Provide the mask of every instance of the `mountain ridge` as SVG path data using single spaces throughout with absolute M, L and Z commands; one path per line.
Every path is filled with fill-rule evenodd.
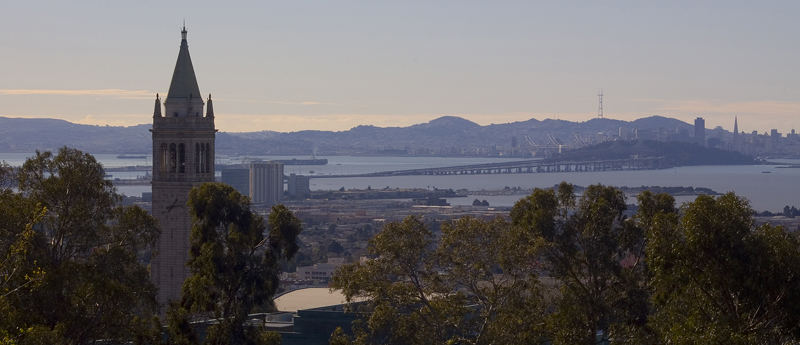
M 374 154 L 389 153 L 440 154 L 465 154 L 480 155 L 504 147 L 511 147 L 513 141 L 520 145 L 553 143 L 553 139 L 566 146 L 580 146 L 577 141 L 593 139 L 600 133 L 616 133 L 621 128 L 627 132 L 635 130 L 658 130 L 679 133 L 688 133 L 693 126 L 680 120 L 661 116 L 650 116 L 631 121 L 597 118 L 582 122 L 551 119 L 539 120 L 535 118 L 507 123 L 481 125 L 461 117 L 448 115 L 439 117 L 427 122 L 403 127 L 379 127 L 372 125 L 360 125 L 344 131 L 306 130 L 290 132 L 263 131 L 247 132 L 219 132 L 216 140 L 217 152 L 221 154 L 308 155 L 314 152 L 321 154 Z M 151 153 L 150 124 L 142 124 L 131 126 L 103 126 L 78 124 L 59 119 L 47 118 L 32 119 L 4 117 L 0 116 L 0 152 L 32 152 L 36 150 L 54 150 L 64 145 L 95 153 Z

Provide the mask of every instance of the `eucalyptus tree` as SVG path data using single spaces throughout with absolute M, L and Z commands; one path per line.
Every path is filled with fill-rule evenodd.
M 388 223 L 369 243 L 370 260 L 341 267 L 333 276 L 332 287 L 342 290 L 349 301 L 365 300 L 355 311 L 365 313 L 367 319 L 353 323 L 352 338 L 340 329 L 332 335 L 331 342 L 339 344 L 476 344 L 537 343 L 542 341 L 544 333 L 543 304 L 538 281 L 527 253 L 519 250 L 514 242 L 518 236 L 512 230 L 510 224 L 501 218 L 486 220 L 467 217 L 443 224 L 441 238 L 434 235 L 419 218 L 411 216 L 400 222 Z
M 594 344 L 600 341 L 612 341 L 616 343 L 641 343 L 647 339 L 648 298 L 643 261 L 645 247 L 643 230 L 623 214 L 626 209 L 625 196 L 620 190 L 609 186 L 594 185 L 587 187 L 579 198 L 575 194 L 573 185 L 562 183 L 555 189 L 536 189 L 531 195 L 515 203 L 510 215 L 514 226 L 522 229 L 521 251 L 525 248 L 537 248 L 542 278 L 555 279 L 557 290 L 550 295 L 555 307 L 549 318 L 550 337 L 557 344 Z
M 191 275 L 184 283 L 180 305 L 173 305 L 169 313 L 171 339 L 173 343 L 195 343 L 199 339 L 188 323 L 192 318 L 215 319 L 214 323 L 207 328 L 203 344 L 258 344 L 275 343 L 275 335 L 247 325 L 248 314 L 257 311 L 274 311 L 273 298 L 279 287 L 280 260 L 289 260 L 296 254 L 298 247 L 296 240 L 302 229 L 299 219 L 283 205 L 273 206 L 267 224 L 262 217 L 250 209 L 250 200 L 229 186 L 219 183 L 206 183 L 191 189 L 188 203 L 193 222 L 190 244 L 190 258 L 187 264 Z
M 18 190 L 5 189 L 0 192 L 0 246 L 4 254 L 0 269 L 1 290 L 0 305 L 4 316 L 0 322 L 10 342 L 29 343 L 44 343 L 87 344 L 98 340 L 146 342 L 155 334 L 153 320 L 156 308 L 155 288 L 150 282 L 147 263 L 159 233 L 155 220 L 138 206 L 124 207 L 119 205 L 120 199 L 110 181 L 105 180 L 102 166 L 90 155 L 74 149 L 62 148 L 57 154 L 36 152 L 16 173 Z
M 768 224 L 756 225 L 753 218 L 754 213 L 745 199 L 729 193 L 719 197 L 701 196 L 681 208 L 681 217 L 667 216 L 655 217 L 648 234 L 647 260 L 652 276 L 652 300 L 655 310 L 651 323 L 658 332 L 662 342 L 673 344 L 723 343 L 728 344 L 796 344 L 800 339 L 800 238 L 797 233 Z

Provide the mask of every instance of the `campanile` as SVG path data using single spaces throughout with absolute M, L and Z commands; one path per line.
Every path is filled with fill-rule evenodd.
M 161 233 L 157 246 L 158 252 L 151 265 L 151 277 L 158 290 L 158 301 L 163 309 L 169 301 L 180 300 L 182 284 L 188 276 L 189 241 L 192 221 L 187 208 L 188 194 L 193 186 L 215 180 L 214 167 L 215 132 L 213 107 L 210 94 L 205 103 L 201 96 L 188 49 L 187 32 L 185 26 L 181 32 L 182 37 L 177 60 L 162 113 L 161 99 L 156 95 L 153 117 L 152 136 L 153 159 L 152 190 L 152 214 L 159 221 Z

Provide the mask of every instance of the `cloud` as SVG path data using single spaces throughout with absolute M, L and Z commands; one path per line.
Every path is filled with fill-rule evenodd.
M 223 102 L 228 102 L 235 103 L 233 102 L 244 103 L 271 104 L 282 105 L 296 105 L 305 106 L 328 105 L 339 106 L 339 103 L 328 102 L 309 100 L 266 100 L 260 99 L 238 98 L 216 98 L 216 96 L 213 100 Z
M 104 96 L 130 99 L 131 98 L 152 98 L 155 92 L 147 90 L 105 89 L 0 89 L 0 95 L 44 95 L 67 96 Z

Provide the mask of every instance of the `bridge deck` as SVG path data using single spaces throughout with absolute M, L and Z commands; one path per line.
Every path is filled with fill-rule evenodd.
M 507 162 L 428 168 L 387 171 L 371 173 L 338 175 L 313 175 L 312 178 L 376 177 L 422 175 L 464 175 L 487 174 L 533 173 L 554 172 L 571 172 L 625 170 L 665 169 L 663 157 L 647 157 L 645 158 L 636 158 L 609 160 L 575 161 L 529 160 Z

